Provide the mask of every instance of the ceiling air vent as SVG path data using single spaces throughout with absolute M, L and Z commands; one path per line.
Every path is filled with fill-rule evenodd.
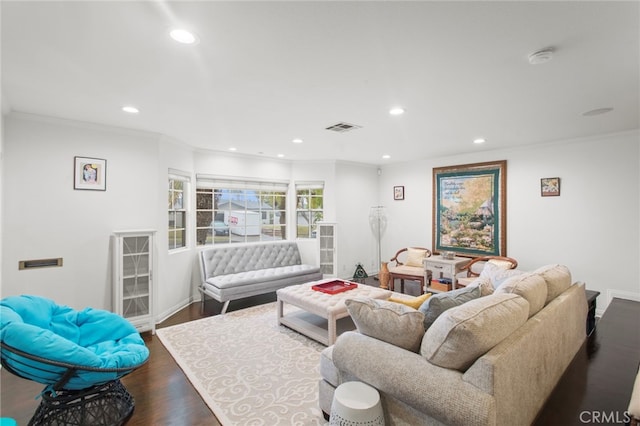
M 330 126 L 325 129 L 337 132 L 345 132 L 361 128 L 363 126 L 360 126 L 344 122 L 341 122 Z

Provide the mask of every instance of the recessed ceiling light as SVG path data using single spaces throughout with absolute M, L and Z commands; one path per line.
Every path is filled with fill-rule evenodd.
M 303 143 L 303 140 L 302 139 L 296 138 L 297 139 L 293 139 L 292 142 L 298 144 Z
M 169 32 L 171 37 L 176 41 L 183 44 L 194 44 L 198 42 L 197 36 L 193 33 L 189 31 L 182 29 L 174 29 Z
M 389 113 L 391 115 L 402 115 L 405 111 L 405 109 L 401 107 L 395 107 L 391 109 L 390 108 Z
M 583 113 L 582 115 L 585 116 L 594 116 L 604 114 L 612 111 L 614 109 L 610 107 L 606 107 L 604 108 L 600 108 L 591 110 Z
M 279 158 L 282 158 L 286 156 L 283 154 L 277 154 L 278 159 Z
M 477 138 L 473 140 L 473 143 L 476 144 L 481 144 L 486 142 L 487 141 L 483 138 Z
M 381 158 L 386 159 L 390 159 L 391 157 L 390 155 L 386 154 L 381 156 L 383 157 Z
M 233 147 L 228 148 L 229 151 L 237 151 L 237 148 Z
M 131 106 L 123 106 L 122 109 L 122 111 L 132 114 L 136 114 L 139 113 L 139 109 L 135 107 Z

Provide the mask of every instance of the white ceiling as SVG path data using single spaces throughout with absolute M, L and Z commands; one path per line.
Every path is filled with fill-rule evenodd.
M 378 164 L 554 141 L 639 128 L 640 3 L 603 1 L 481 1 L 465 2 L 335 1 L 235 2 L 201 1 L 33 2 L 1 1 L 2 35 L 2 110 L 47 115 L 159 133 L 195 147 L 225 151 L 234 146 L 238 153 L 293 159 L 336 159 Z M 169 28 L 183 26 L 199 34 L 199 45 L 178 45 L 167 36 Z M 528 54 L 547 47 L 555 49 L 554 60 L 542 65 L 529 65 Z M 341 121 L 363 127 L 343 134 L 324 129 Z M 588 117 L 583 112 L 604 107 L 615 108 L 611 113 Z M 141 112 L 132 116 L 119 110 L 125 104 L 137 105 Z M 407 110 L 403 116 L 389 116 L 388 109 L 399 104 Z M 473 138 L 486 137 L 485 145 L 473 145 Z M 293 138 L 302 138 L 304 143 L 292 144 Z

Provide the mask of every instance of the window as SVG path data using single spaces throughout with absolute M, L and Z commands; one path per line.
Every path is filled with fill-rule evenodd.
M 286 239 L 286 216 L 287 183 L 271 182 L 254 182 L 212 178 L 200 175 L 197 177 L 196 194 L 196 228 L 197 244 L 202 245 Z
M 297 238 L 315 238 L 316 230 L 316 223 L 323 220 L 323 183 L 296 183 L 296 195 L 297 199 L 296 208 L 296 212 Z
M 186 240 L 187 218 L 186 201 L 185 194 L 188 194 L 188 190 L 189 178 L 187 177 L 170 173 L 168 181 L 168 248 L 171 250 L 186 247 L 187 239 Z

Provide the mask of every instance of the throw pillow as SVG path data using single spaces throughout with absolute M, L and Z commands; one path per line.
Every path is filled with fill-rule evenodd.
M 368 298 L 355 298 L 345 300 L 347 309 L 360 333 L 386 342 L 410 351 L 417 352 L 424 334 L 424 314 L 414 309 L 404 305 L 388 301 Z
M 389 297 L 388 301 L 392 302 L 397 303 L 403 304 L 417 310 L 432 294 L 430 293 L 425 293 L 423 295 L 411 298 L 405 299 L 394 297 Z
M 572 280 L 570 271 L 567 266 L 556 264 L 544 266 L 535 270 L 534 273 L 542 276 L 547 284 L 547 295 L 545 305 L 562 293 L 571 286 Z
M 547 286 L 543 277 L 537 274 L 528 273 L 508 278 L 495 292 L 495 294 L 507 293 L 511 293 L 519 295 L 529 302 L 529 319 L 544 307 L 547 296 Z
M 524 271 L 516 269 L 504 269 L 490 262 L 487 262 L 480 276 L 481 277 L 490 279 L 493 285 L 494 289 L 496 289 L 508 278 L 514 276 L 519 275 L 524 273 Z
M 510 261 L 498 259 L 489 259 L 487 262 L 497 266 L 502 269 L 511 269 L 511 267 L 512 263 Z
M 407 259 L 405 263 L 406 266 L 421 267 L 423 266 L 423 261 L 427 254 L 427 250 L 421 249 L 411 248 L 407 248 Z
M 491 280 L 485 277 L 477 277 L 467 285 L 469 286 L 476 286 L 480 288 L 480 297 L 484 297 L 493 294 L 495 290 L 491 282 Z
M 529 303 L 520 296 L 513 294 L 495 294 L 490 296 L 476 299 L 448 311 L 438 318 L 435 322 L 426 332 L 422 341 L 420 353 L 431 363 L 446 368 L 464 371 L 469 367 L 481 356 L 507 337 L 527 321 L 529 309 Z
M 481 293 L 479 286 L 470 286 L 467 287 L 437 294 L 429 298 L 422 304 L 418 310 L 424 314 L 424 327 L 426 331 L 442 313 L 449 309 L 460 305 L 474 299 L 480 297 Z

